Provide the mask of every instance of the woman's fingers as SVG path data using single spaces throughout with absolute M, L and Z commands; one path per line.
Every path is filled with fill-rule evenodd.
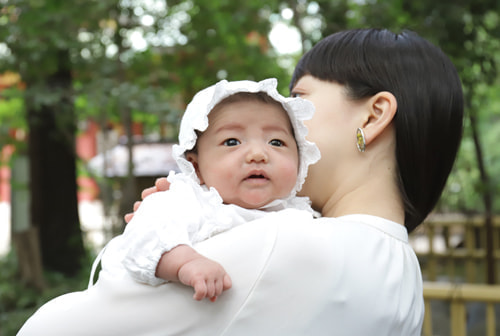
M 134 214 L 132 213 L 127 213 L 129 214 L 125 214 L 124 219 L 126 223 L 129 223 L 132 218 L 133 218 Z
M 152 194 L 158 191 L 157 187 L 155 185 L 154 187 L 150 187 L 143 190 L 141 194 L 141 198 L 143 199 Z
M 136 212 L 139 207 L 141 203 L 140 201 L 136 201 L 133 206 L 133 213 L 129 213 L 125 214 L 124 219 L 126 223 L 129 223 L 133 217 L 135 212 Z
M 168 179 L 164 177 L 162 178 L 158 178 L 155 183 L 155 188 L 156 186 L 157 191 L 164 191 L 169 190 L 170 184 L 171 183 L 167 180 Z
M 141 194 L 141 198 L 143 199 L 152 194 L 159 191 L 165 191 L 169 189 L 170 186 L 170 182 L 166 179 L 168 178 L 162 177 L 164 178 L 158 178 L 155 182 L 155 186 L 144 189 Z M 129 223 L 130 221 L 134 215 L 134 213 L 129 213 L 124 216 L 125 223 Z M 136 212 L 142 202 L 138 201 L 136 202 L 135 202 L 133 207 L 133 211 Z

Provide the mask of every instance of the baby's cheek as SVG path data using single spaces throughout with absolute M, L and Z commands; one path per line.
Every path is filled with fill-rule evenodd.
M 288 195 L 288 194 L 295 186 L 297 180 L 298 172 L 298 167 L 297 167 L 291 165 L 287 166 L 286 166 L 280 171 L 280 175 L 279 175 L 283 182 L 282 185 L 283 190 L 284 188 L 284 196 Z

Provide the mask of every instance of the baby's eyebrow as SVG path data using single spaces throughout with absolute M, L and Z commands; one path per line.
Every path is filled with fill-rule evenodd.
M 239 122 L 230 122 L 216 127 L 213 131 L 217 133 L 225 131 L 241 131 L 245 129 L 245 125 L 243 125 Z M 293 133 L 293 131 L 290 126 L 278 124 L 271 124 L 264 126 L 263 129 L 266 132 L 276 132 L 289 133 Z
M 291 132 L 290 131 L 289 127 L 288 127 L 284 125 L 270 125 L 263 128 L 266 131 L 277 131 L 287 133 Z
M 241 130 L 245 127 L 239 123 L 233 122 L 235 123 L 228 123 L 216 128 L 215 131 L 216 132 L 225 131 L 227 130 L 232 131 L 237 130 Z

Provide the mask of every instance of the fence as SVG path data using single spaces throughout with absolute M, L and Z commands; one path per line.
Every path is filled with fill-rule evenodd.
M 485 285 L 487 268 L 486 230 L 481 217 L 433 217 L 425 223 L 411 235 L 410 240 L 413 244 L 421 264 L 424 280 L 424 296 L 426 310 L 422 335 L 426 336 L 449 335 L 453 336 L 480 335 L 492 336 L 500 334 L 500 326 L 496 321 L 500 320 L 500 285 Z M 494 272 L 498 281 L 500 266 L 500 217 L 495 217 L 493 221 L 492 254 Z
M 468 284 L 461 284 L 426 282 L 424 284 L 425 313 L 423 331 L 424 336 L 444 335 L 445 333 L 452 336 L 468 336 L 468 330 L 475 330 L 474 335 L 479 335 L 492 336 L 499 335 L 500 329 L 496 322 L 498 319 L 500 304 L 500 285 Z M 436 320 L 434 313 L 435 311 L 431 304 L 433 300 L 440 300 L 449 305 L 449 318 L 441 319 L 441 322 L 445 321 L 449 321 L 449 325 L 441 326 L 441 330 L 437 331 L 433 326 Z M 467 309 L 467 304 L 480 303 L 485 305 L 485 314 L 484 319 L 480 319 L 481 325 L 467 326 L 467 317 L 469 313 Z M 495 310 L 495 303 L 498 309 Z
M 449 282 L 486 283 L 487 261 L 486 263 L 487 252 L 486 246 L 487 236 L 482 217 L 444 217 L 440 218 L 434 217 L 422 224 L 411 236 L 410 240 L 413 244 L 421 264 L 424 280 L 435 281 L 443 277 Z M 500 216 L 493 218 L 493 243 L 492 250 L 493 264 L 496 279 L 500 279 Z

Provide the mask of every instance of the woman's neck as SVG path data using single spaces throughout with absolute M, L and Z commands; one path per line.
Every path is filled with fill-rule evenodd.
M 361 193 L 357 191 L 353 191 L 346 195 L 340 200 L 336 202 L 330 200 L 326 203 L 321 212 L 324 217 L 338 217 L 350 214 L 366 214 L 381 217 L 404 225 L 404 209 L 399 198 L 381 193 L 374 194 L 366 193 Z
M 337 217 L 349 214 L 366 214 L 381 217 L 404 225 L 404 207 L 394 175 L 387 169 L 381 172 L 372 171 L 361 183 L 357 183 L 355 179 L 340 182 L 335 191 L 323 205 L 321 212 L 324 217 Z

